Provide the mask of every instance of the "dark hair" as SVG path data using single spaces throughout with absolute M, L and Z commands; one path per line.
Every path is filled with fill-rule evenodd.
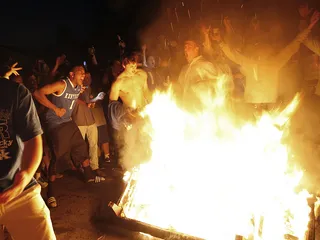
M 297 3 L 299 7 L 302 6 L 308 6 L 309 5 L 309 1 L 307 0 L 297 0 Z
M 125 56 L 122 61 L 122 65 L 125 66 L 131 63 L 137 63 L 136 56 L 137 58 L 137 56 L 136 52 L 132 52 L 132 53 L 125 55 Z
M 0 76 L 3 77 L 9 70 L 10 72 L 10 66 L 6 64 L 2 64 L 1 66 L 0 64 Z
M 75 72 L 79 70 L 81 68 L 83 68 L 85 71 L 85 67 L 82 65 L 75 65 L 71 67 L 69 71 L 70 72 Z M 86 70 L 85 72 L 87 72 Z

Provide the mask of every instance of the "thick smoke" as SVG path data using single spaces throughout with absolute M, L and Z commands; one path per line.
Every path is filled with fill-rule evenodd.
M 132 125 L 128 126 L 121 131 L 120 135 L 122 139 L 118 139 L 120 144 L 120 155 L 119 157 L 120 163 L 124 169 L 129 170 L 142 164 L 150 160 L 152 152 L 150 146 L 151 142 L 151 138 L 147 130 L 149 125 L 149 121 L 143 118 L 139 118 L 139 119 L 133 122 Z

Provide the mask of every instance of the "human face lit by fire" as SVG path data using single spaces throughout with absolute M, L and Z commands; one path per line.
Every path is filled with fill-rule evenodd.
M 77 85 L 83 86 L 83 84 L 85 77 L 85 69 L 82 67 L 78 67 L 74 68 L 73 72 L 70 72 L 70 76 L 72 81 Z
M 193 59 L 199 56 L 199 48 L 195 42 L 193 41 L 186 41 L 184 47 L 184 51 L 186 59 L 188 62 L 188 63 L 192 62 Z
M 157 67 L 156 66 L 156 62 L 154 57 L 153 56 L 149 56 L 147 60 L 147 63 L 148 67 L 153 68 Z
M 137 63 L 135 62 L 129 62 L 125 67 L 126 72 L 130 74 L 135 74 L 137 70 Z
M 305 3 L 301 3 L 298 8 L 299 13 L 301 17 L 305 18 L 309 15 L 310 11 L 309 6 L 307 2 L 303 2 Z
M 221 40 L 221 36 L 220 29 L 218 28 L 213 28 L 211 32 L 210 31 L 210 36 L 212 40 L 216 41 L 220 41 Z

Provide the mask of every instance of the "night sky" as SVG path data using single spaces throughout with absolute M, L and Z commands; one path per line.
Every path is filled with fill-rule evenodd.
M 71 36 L 79 41 L 95 41 L 98 34 L 105 35 L 107 28 L 109 37 L 112 38 L 111 34 L 117 32 L 124 34 L 128 34 L 128 28 L 132 29 L 131 32 L 140 28 L 148 21 L 156 16 L 156 12 L 159 5 L 156 1 L 114 0 L 109 0 L 79 1 L 69 0 L 43 1 L 36 0 L 34 1 L 26 1 L 19 3 L 12 1 L 4 1 L 1 5 L 1 28 L 2 32 L 0 40 L 0 45 L 36 46 L 41 47 L 56 43 L 58 31 L 69 30 Z
M 0 39 L 0 46 L 12 46 L 27 49 L 36 55 L 44 49 L 51 51 L 55 54 L 61 53 L 72 54 L 79 52 L 79 49 L 84 49 L 93 45 L 100 49 L 100 53 L 106 55 L 113 55 L 117 54 L 117 33 L 121 36 L 131 48 L 138 47 L 139 38 L 139 34 L 148 28 L 155 34 L 157 29 L 150 27 L 157 18 L 166 11 L 160 6 L 173 7 L 182 1 L 158 0 L 98 0 L 84 1 L 66 0 L 44 1 L 34 0 L 21 2 L 11 1 L 2 1 L 1 7 L 0 22 L 2 33 Z M 227 4 L 233 2 L 238 2 L 239 8 L 242 2 L 267 2 L 262 0 L 216 0 L 222 4 Z M 187 4 L 192 5 L 199 5 L 200 0 L 183 0 Z M 283 2 L 286 6 L 294 0 L 273 0 L 278 3 Z M 197 7 L 193 6 L 190 9 L 194 9 Z M 215 2 L 214 0 L 208 2 Z

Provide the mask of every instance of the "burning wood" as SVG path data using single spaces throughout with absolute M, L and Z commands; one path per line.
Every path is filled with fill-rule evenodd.
M 308 228 L 310 208 L 307 201 L 310 195 L 306 190 L 297 193 L 296 189 L 303 174 L 299 171 L 292 171 L 293 167 L 289 168 L 287 147 L 282 143 L 282 126 L 287 122 L 299 102 L 297 97 L 282 113 L 272 115 L 265 113 L 256 122 L 252 122 L 239 126 L 228 112 L 223 104 L 214 104 L 200 113 L 194 113 L 186 112 L 178 107 L 170 94 L 160 94 L 155 95 L 152 103 L 147 106 L 143 115 L 148 117 L 151 123 L 151 128 L 143 129 L 151 135 L 152 139 L 151 148 L 153 152 L 152 157 L 148 163 L 142 164 L 133 172 L 127 180 L 127 187 L 118 203 L 110 205 L 122 220 L 138 223 L 147 226 L 144 232 L 150 234 L 147 230 L 154 227 L 164 232 L 174 233 L 179 232 L 205 239 L 233 240 L 242 235 L 244 240 L 255 240 L 259 239 L 272 240 L 295 239 L 304 239 Z M 223 88 L 219 88 L 216 96 L 223 96 Z M 207 103 L 216 103 L 212 99 L 208 99 Z

